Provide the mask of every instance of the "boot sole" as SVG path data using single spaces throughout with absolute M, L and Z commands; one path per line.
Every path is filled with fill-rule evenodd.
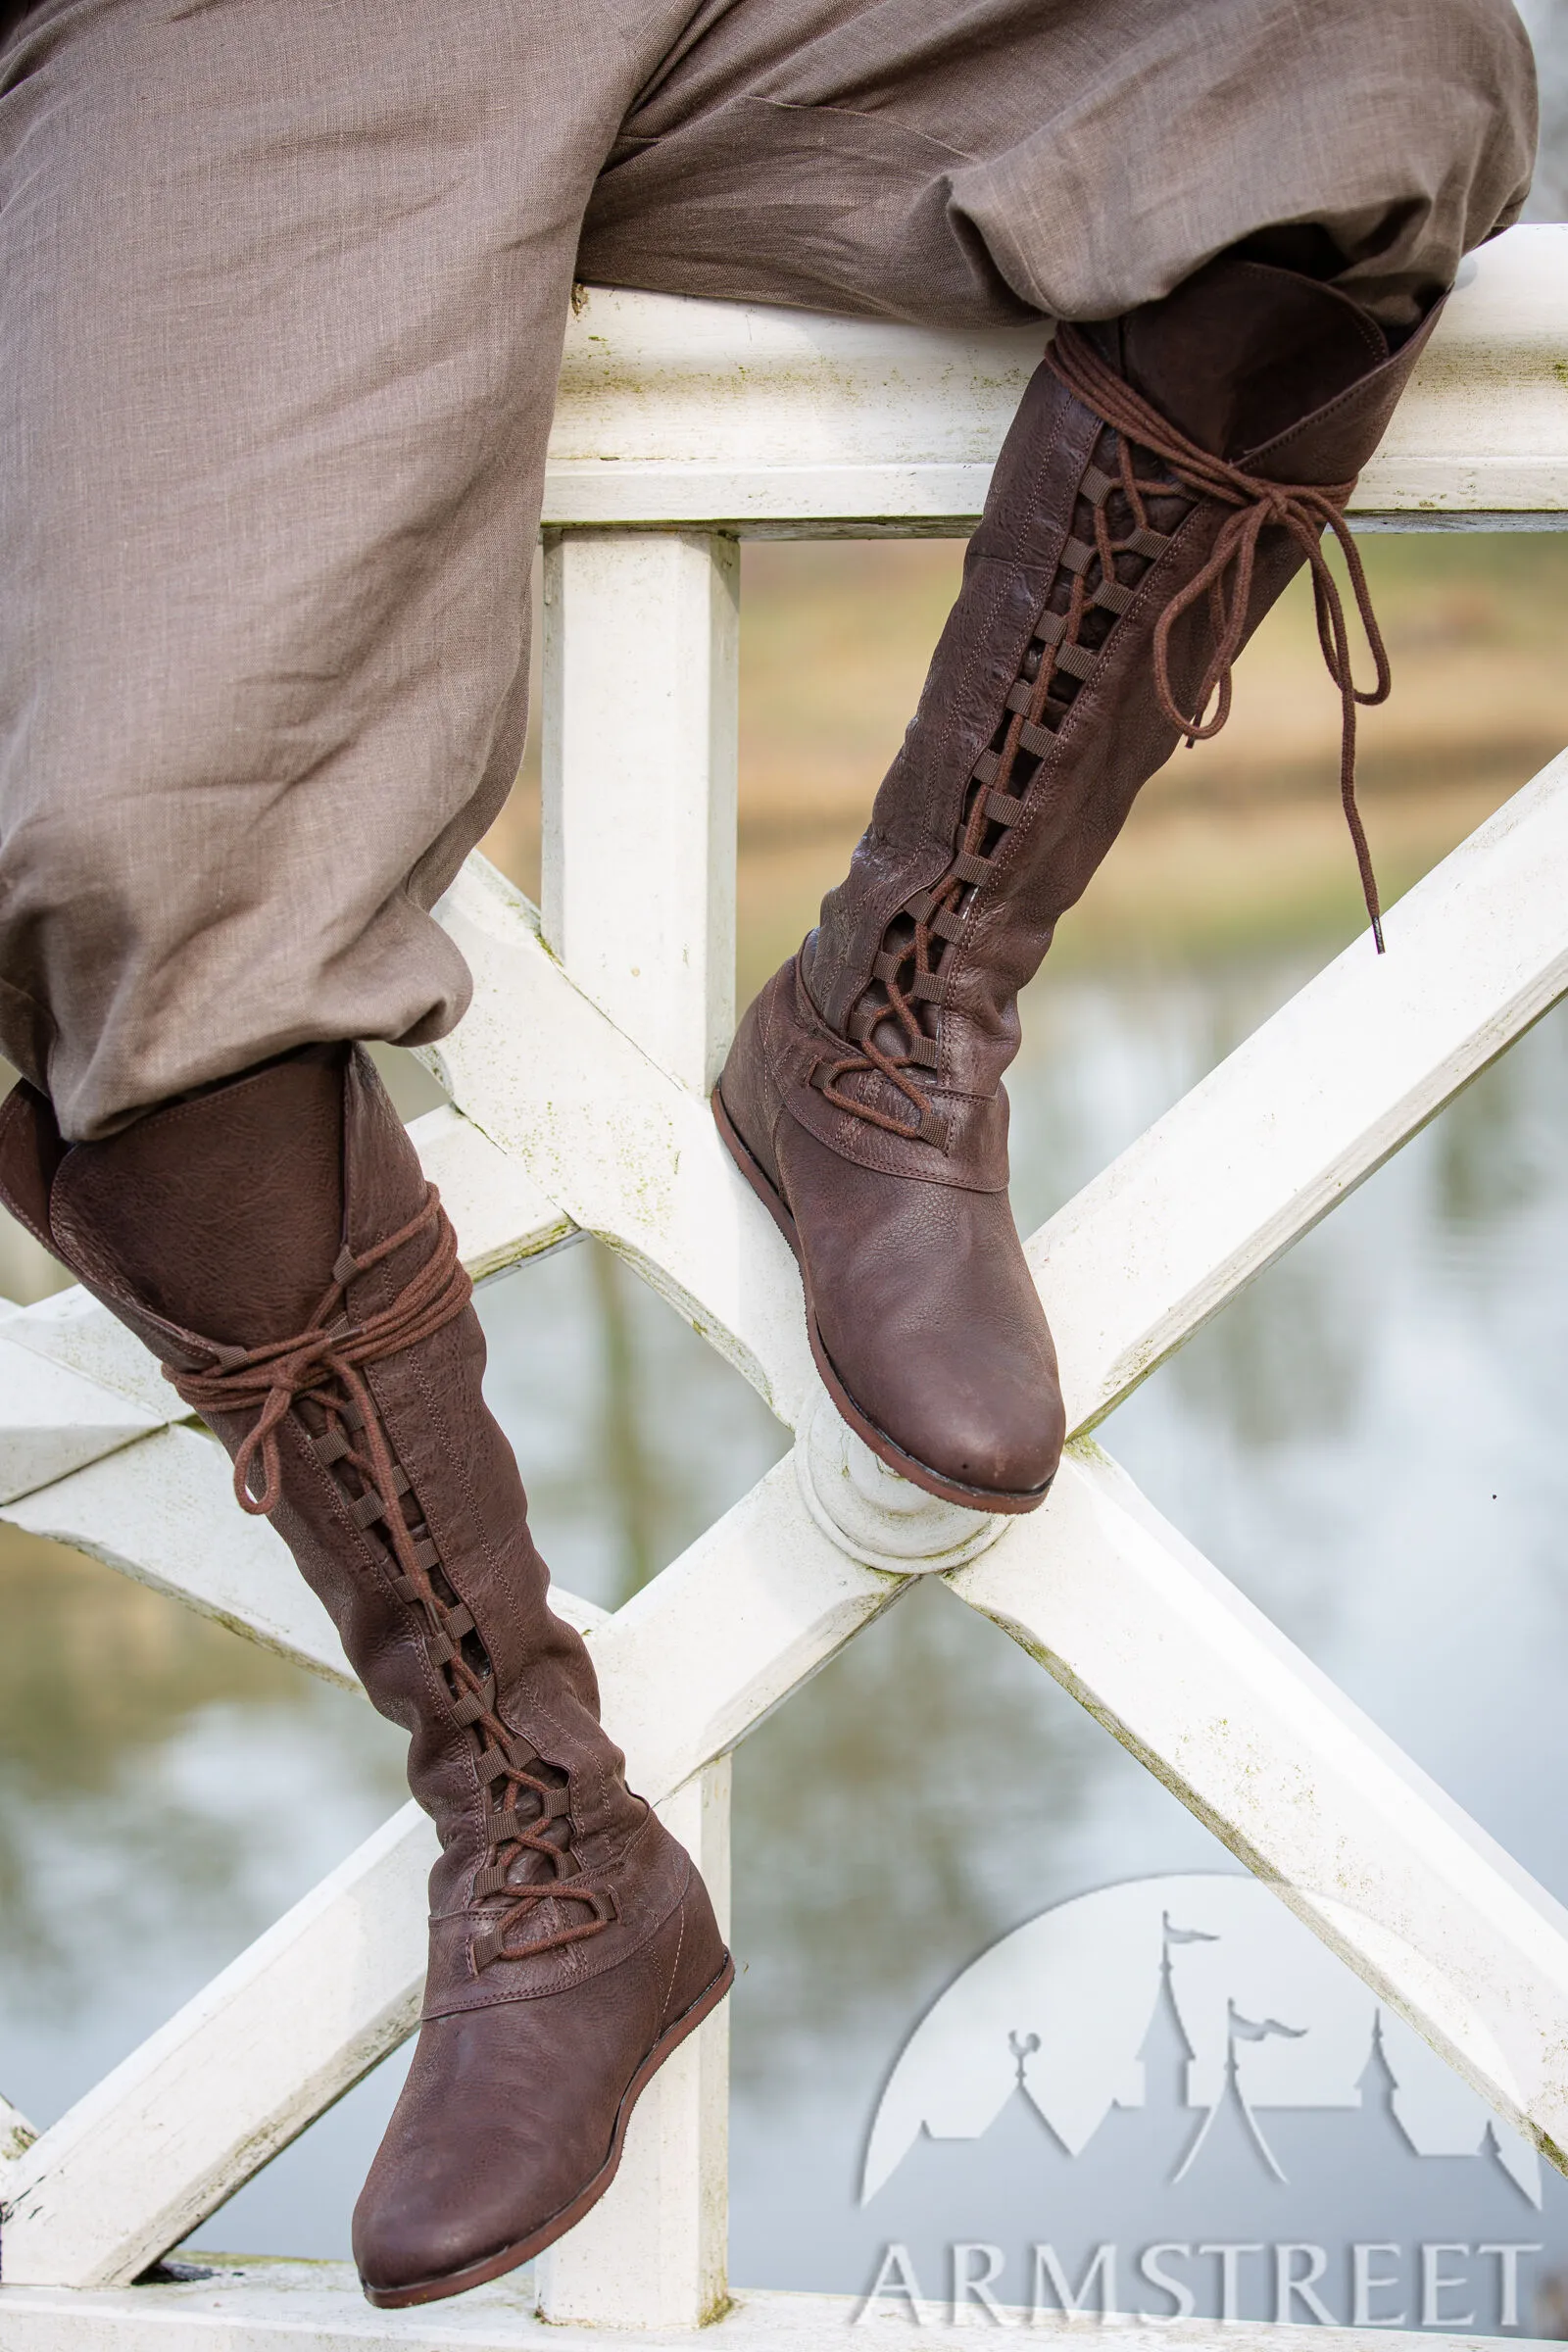
M 858 1406 L 844 1385 L 820 1337 L 809 1279 L 799 1243 L 796 1223 L 783 1199 L 737 1131 L 723 1103 L 719 1087 L 715 1085 L 710 1100 L 719 1134 L 737 1167 L 768 1211 L 788 1243 L 802 1276 L 809 1343 L 818 1373 L 841 1416 L 877 1457 L 906 1480 L 942 1500 L 998 1514 L 1023 1514 L 1041 1507 L 1053 1481 L 1031 1490 L 1009 1491 L 980 1489 L 948 1477 L 906 1452 Z
M 638 2098 L 663 2063 L 720 2002 L 735 1982 L 733 1958 L 726 1952 L 722 1968 L 690 2007 L 665 2030 L 643 2062 L 620 2101 L 607 2162 L 578 2194 L 525 2238 L 458 2271 L 396 2289 L 377 2289 L 361 2280 L 366 2299 L 377 2309 L 399 2309 L 450 2298 L 501 2277 L 537 2256 L 572 2229 L 606 2193 L 619 2169 L 628 2121 Z

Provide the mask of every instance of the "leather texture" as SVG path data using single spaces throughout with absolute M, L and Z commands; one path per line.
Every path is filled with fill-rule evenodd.
M 686 1853 L 625 1784 L 622 1756 L 600 1726 L 595 1673 L 581 1638 L 551 1611 L 513 1452 L 481 1398 L 485 1342 L 460 1271 L 458 1310 L 432 1334 L 367 1363 L 363 1375 L 399 1472 L 402 1510 L 440 1595 L 439 1631 L 399 1569 L 373 1490 L 356 1494 L 354 1416 L 320 1377 L 293 1399 L 276 1432 L 281 1480 L 273 1522 L 331 1616 L 375 1706 L 410 1734 L 409 1786 L 438 1827 L 424 2020 L 414 2064 L 355 2214 L 355 2254 L 371 2300 L 404 2303 L 456 2291 L 536 2253 L 609 2184 L 634 2088 L 727 1986 L 730 1967 L 708 1896 Z M 106 1142 L 63 1146 L 48 1102 L 24 1085 L 0 1108 L 0 1198 L 160 1357 L 175 1380 L 209 1377 L 239 1351 L 291 1339 L 332 1295 L 334 1325 L 361 1327 L 390 1308 L 431 1252 L 427 1185 L 404 1128 L 363 1050 L 307 1050 L 149 1116 Z M 490 1694 L 485 1722 L 466 1720 L 450 1662 L 457 1649 L 475 1663 Z M 496 1845 L 496 1788 L 505 1787 L 534 1843 Z M 254 1407 L 206 1415 L 232 1455 L 258 1417 Z M 424 1212 L 426 1224 L 389 1253 L 374 1254 Z
M 1154 465 L 1073 392 L 1048 362 L 1033 377 L 1007 440 L 915 713 L 844 881 L 825 898 L 818 926 L 744 1015 L 714 1098 L 727 1142 L 790 1237 L 802 1268 L 816 1358 L 841 1409 L 876 1451 L 931 1491 L 998 1509 L 1029 1508 L 1044 1497 L 1064 1431 L 1051 1340 L 1008 1210 L 1005 1071 L 1019 1045 L 1017 997 L 1123 824 L 1138 791 L 1181 739 L 1155 688 L 1155 625 L 1207 563 L 1234 508 Z M 1381 327 L 1334 288 L 1263 262 L 1227 257 L 1159 301 L 1083 332 L 1118 377 L 1191 442 L 1268 483 L 1344 486 L 1374 451 L 1437 313 L 1392 356 Z M 1006 784 L 1005 814 L 959 902 L 951 879 L 984 781 L 1071 612 L 1073 669 Z M 884 983 L 947 877 L 940 968 L 922 974 L 921 1112 L 879 1062 L 906 1050 Z M 1207 598 L 1180 612 L 1169 632 L 1169 680 L 1183 710 L 1191 709 L 1215 646 Z M 1305 558 L 1285 528 L 1262 529 L 1245 613 L 1244 643 Z M 1106 584 L 1095 534 L 1110 511 L 1142 552 L 1114 554 L 1107 606 L 1082 614 L 1081 576 Z M 1129 531 L 1123 465 L 1138 476 L 1148 527 Z

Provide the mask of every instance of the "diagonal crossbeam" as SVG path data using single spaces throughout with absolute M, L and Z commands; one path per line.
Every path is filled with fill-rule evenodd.
M 1564 2084 L 1550 2053 L 1568 2015 L 1568 1940 L 1560 1911 L 1092 1451 L 1069 1462 L 1054 1500 L 951 1581 L 961 1597 L 1002 1624 L 1451 2057 L 1494 2105 L 1554 2153 L 1564 2133 Z M 1096 1297 L 1086 1267 L 1118 1261 L 1124 1194 L 1140 1189 L 1156 1245 L 1113 1310 L 1079 1325 L 1075 1413 L 1085 1419 L 1127 1387 L 1366 1173 L 1568 985 L 1549 902 L 1568 870 L 1568 785 L 1559 760 L 1394 912 L 1390 956 L 1409 959 L 1396 990 L 1368 956 L 1341 958 L 1036 1238 L 1050 1298 Z M 125 2278 L 211 2209 L 407 2030 L 418 1994 L 426 1825 L 407 1814 L 342 1868 L 325 1915 L 312 1897 L 237 1964 L 234 1997 L 217 2016 L 202 1998 L 38 2142 L 15 2169 L 8 2275 L 87 2285 Z M 820 1533 L 787 1461 L 592 1639 L 611 1722 L 643 1788 L 662 1797 L 735 1743 L 904 1589 L 900 1579 L 858 1567 Z M 255 2064 L 254 2017 L 319 1964 L 322 1933 L 359 1952 L 373 1923 L 384 1966 L 352 2021 L 333 2017 L 337 2052 L 285 2048 L 248 2078 L 227 2049 L 231 2034 Z M 1262 1173 L 1206 1240 L 1224 1267 L 1209 1281 L 1161 1204 L 1159 1168 L 1185 1152 L 1187 1163 Z M 248 2088 L 195 2145 L 160 2121 L 180 2114 L 193 2047 Z M 490 922 L 523 963 L 556 973 L 504 887 L 479 874 Z M 1476 958 L 1452 928 L 1502 904 L 1511 910 L 1507 952 Z M 747 1326 L 753 1360 L 789 1366 L 790 1326 L 777 1308 Z M 656 1102 L 666 1088 L 700 1114 L 678 1133 L 680 1156 L 701 1148 L 707 1113 L 670 1081 L 627 1067 Z M 566 1205 L 591 1226 L 614 1198 L 602 1158 Z M 60 1524 L 86 1472 L 27 1499 L 28 1524 Z M 1286 1075 L 1304 1086 L 1312 1114 L 1295 1122 L 1269 1110 Z M 1334 1093 L 1344 1042 L 1354 1035 L 1374 1065 Z M 581 1165 L 570 1134 L 552 1145 L 560 1170 Z M 1466 989 L 1435 987 L 1438 968 L 1472 971 Z M 690 1275 L 699 1255 L 689 1235 L 673 1275 Z M 540 1118 L 578 1115 L 554 1096 Z M 637 1251 L 652 1242 L 651 1219 L 635 1226 Z M 487 993 L 517 980 L 486 971 Z
M 408 1966 L 407 1921 L 423 1912 L 424 1883 L 436 1848 L 429 1823 L 411 1802 L 18 2157 L 5 2174 L 4 2271 L 6 2283 L 104 2284 L 129 2282 L 256 2170 L 411 2032 L 417 2018 L 421 1977 Z
M 1498 2112 L 1568 2171 L 1568 1914 L 1169 1523 L 1092 1441 L 1076 1440 L 1046 1507 L 981 1559 L 946 1580 L 958 1596 L 1001 1627 L 1111 1732 L 1323 1939 L 1412 2023 Z
M 1405 896 L 1386 919 L 1387 956 L 1360 939 L 1032 1238 L 1028 1252 L 1059 1341 L 1073 1427 L 1089 1427 L 1415 1132 L 1568 989 L 1568 753 L 1557 759 Z M 575 1219 L 618 1250 L 794 1424 L 817 1392 L 805 1338 L 800 1287 L 786 1247 L 731 1168 L 703 1103 L 657 1067 L 578 993 L 541 944 L 532 907 L 493 869 L 473 858 L 442 906 L 443 918 L 476 973 L 475 1004 L 454 1037 L 425 1053 L 460 1107 Z M 532 1044 L 521 1065 L 504 1050 L 520 1021 Z
M 1389 912 L 1386 958 L 1360 941 L 1314 979 L 1037 1233 L 1027 1247 L 1058 1338 L 1073 1427 L 1089 1428 L 1450 1099 L 1568 989 L 1561 906 L 1568 902 L 1568 753 L 1552 762 Z M 656 1067 L 574 988 L 539 943 L 533 909 L 485 862 L 475 859 L 447 915 L 477 971 L 475 1007 L 439 1058 L 468 1116 L 447 1109 L 413 1124 L 425 1165 L 451 1206 L 470 1271 L 512 1263 L 588 1227 L 632 1258 L 792 1422 L 819 1393 L 806 1345 L 799 1283 L 786 1250 L 718 1147 L 705 1104 Z M 87 1550 L 236 1625 L 317 1671 L 345 1676 L 338 1644 L 269 1528 L 236 1519 L 217 1460 L 181 1473 L 186 1524 L 177 1530 L 145 1511 L 134 1543 L 123 1526 L 116 1479 L 91 1474 L 63 1477 L 0 1510 L 0 1517 Z M 102 1378 L 105 1314 L 89 1304 L 69 1369 Z M 128 1490 L 155 1491 L 160 1439 L 119 1452 Z M 502 1049 L 520 998 L 540 1052 L 519 1071 Z M 40 1310 L 2 1327 L 14 1335 Z
M 787 1245 L 766 1220 L 728 1161 L 702 1095 L 672 1079 L 574 985 L 541 941 L 537 909 L 484 859 L 472 857 L 437 910 L 475 974 L 474 1002 L 456 1033 L 421 1054 L 463 1112 L 581 1227 L 608 1241 L 755 1386 L 781 1419 L 792 1425 L 817 1386 L 806 1335 L 799 1280 Z M 506 1050 L 520 1026 L 530 1040 L 521 1059 Z
M 1362 936 L 1034 1235 L 1026 1250 L 1058 1339 L 1071 1426 L 1091 1428 L 1224 1304 L 1363 1181 L 1568 991 L 1568 752 L 1563 753 L 1409 892 L 1387 916 L 1385 957 Z

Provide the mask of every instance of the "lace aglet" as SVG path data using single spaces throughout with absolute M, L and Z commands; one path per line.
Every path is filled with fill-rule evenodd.
M 1381 956 L 1387 953 L 1380 913 L 1373 913 L 1371 923 L 1376 953 Z

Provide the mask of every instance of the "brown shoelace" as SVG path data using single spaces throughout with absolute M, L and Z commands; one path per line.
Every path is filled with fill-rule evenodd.
M 409 1518 L 410 1481 L 393 1455 L 365 1369 L 432 1336 L 467 1308 L 473 1287 L 459 1257 L 456 1235 L 432 1185 L 417 1215 L 363 1255 L 341 1251 L 329 1286 L 304 1332 L 247 1350 L 220 1348 L 216 1369 L 194 1373 L 164 1369 L 183 1401 L 204 1414 L 261 1408 L 234 1460 L 233 1488 L 243 1510 L 268 1516 L 282 1496 L 278 1428 L 291 1410 L 307 1398 L 319 1411 L 325 1427 L 311 1436 L 316 1452 L 338 1479 L 350 1469 L 361 1484 L 349 1509 L 368 1541 L 379 1522 L 393 1553 L 395 1590 L 423 1610 L 429 1654 L 446 1679 L 459 1726 L 471 1727 L 479 1747 L 478 1776 L 485 1794 L 486 1855 L 474 1882 L 474 1899 L 510 1896 L 507 1910 L 475 1936 L 471 1949 L 476 1973 L 497 1958 L 523 1959 L 600 1932 L 614 1914 L 605 1891 L 574 1887 L 565 1787 L 536 1770 L 542 1759 L 496 1715 L 491 1673 L 464 1652 L 476 1628 L 468 1608 L 434 1583 L 440 1556 L 421 1521 Z M 431 1230 L 435 1243 L 421 1265 L 384 1308 L 355 1323 L 347 1313 L 347 1285 Z M 534 1907 L 553 1898 L 588 1907 L 593 1917 L 514 1948 L 507 1940 L 511 1929 Z M 550 1880 L 516 1886 L 508 1875 L 525 1850 L 549 1861 Z M 549 1833 L 561 1819 L 567 1819 L 567 1843 L 558 1845 Z M 518 1797 L 538 1802 L 530 1815 L 517 1812 Z M 253 1494 L 250 1480 L 259 1463 L 262 1487 Z M 506 1847 L 516 1849 L 510 1865 L 497 1858 Z
M 921 1026 L 918 1006 L 941 1001 L 944 952 L 963 935 L 963 899 L 990 879 L 996 847 L 1027 809 L 1029 783 L 1013 783 L 1020 757 L 1040 761 L 1054 747 L 1054 728 L 1065 713 L 1061 700 L 1090 674 L 1104 646 L 1084 643 L 1085 625 L 1097 612 L 1113 622 L 1133 602 L 1133 589 L 1119 576 L 1118 560 L 1132 559 L 1143 571 L 1169 545 L 1167 533 L 1152 528 L 1148 497 L 1171 498 L 1178 485 L 1139 481 L 1126 437 L 1106 429 L 1095 447 L 1115 445 L 1114 474 L 1091 462 L 1081 477 L 1074 506 L 1086 500 L 1093 514 L 1093 541 L 1068 538 L 1061 557 L 1069 587 L 1066 611 L 1041 610 L 1021 672 L 1004 699 L 1007 716 L 1001 746 L 983 751 L 973 769 L 962 831 L 951 865 L 931 890 L 920 892 L 901 912 L 913 925 L 909 940 L 896 945 L 890 932 L 873 965 L 872 982 L 881 984 L 888 1002 L 858 1004 L 850 1026 L 858 1051 L 832 1063 L 820 1062 L 812 1080 L 831 1103 L 888 1131 L 946 1147 L 946 1122 L 910 1070 L 938 1067 L 939 1045 Z M 841 1077 L 878 1070 L 909 1102 L 917 1117 L 912 1127 L 862 1098 L 839 1091 Z M 891 1017 L 902 1031 L 902 1050 L 891 1054 L 878 1046 L 873 1031 Z M 1113 532 L 1106 503 L 1120 492 L 1131 525 L 1119 535 Z M 1091 589 L 1087 572 L 1097 558 L 1101 576 Z M 900 977 L 909 967 L 908 987 Z
M 1265 527 L 1283 528 L 1298 543 L 1310 567 L 1319 644 L 1329 675 L 1340 693 L 1342 716 L 1340 788 L 1377 951 L 1384 952 L 1379 894 L 1355 795 L 1356 709 L 1384 703 L 1392 687 L 1391 671 L 1361 560 L 1344 512 L 1355 484 L 1297 485 L 1275 483 L 1205 452 L 1179 432 L 1115 372 L 1077 329 L 1062 324 L 1047 352 L 1047 363 L 1072 394 L 1122 436 L 1148 449 L 1189 489 L 1231 508 L 1207 562 L 1162 611 L 1153 637 L 1154 679 L 1160 709 L 1191 744 L 1216 736 L 1230 714 L 1233 667 L 1245 636 L 1257 544 Z M 1180 710 L 1168 672 L 1171 631 L 1182 614 L 1206 595 L 1210 601 L 1216 640 L 1191 713 Z M 1375 685 L 1356 687 L 1345 605 L 1322 544 L 1325 531 L 1332 532 L 1344 556 L 1359 619 L 1375 665 Z
M 1216 735 L 1230 714 L 1232 670 L 1245 631 L 1258 538 L 1271 523 L 1289 531 L 1305 552 L 1311 571 L 1320 647 L 1342 704 L 1341 794 L 1377 950 L 1384 951 L 1378 891 L 1354 792 L 1355 707 L 1385 700 L 1391 676 L 1360 558 L 1342 512 L 1353 485 L 1278 485 L 1208 455 L 1185 438 L 1109 368 L 1076 329 L 1062 325 L 1046 357 L 1055 374 L 1115 437 L 1114 473 L 1091 462 L 1078 488 L 1093 512 L 1093 543 L 1069 539 L 1062 559 L 1070 579 L 1066 612 L 1043 611 L 1024 670 L 1006 697 L 1007 723 L 1002 743 L 980 755 L 961 835 L 948 872 L 902 909 L 912 929 L 902 942 L 890 931 L 872 969 L 886 1002 L 861 1003 L 850 1023 L 851 1051 L 819 1061 L 810 1081 L 834 1106 L 889 1132 L 946 1147 L 946 1121 L 913 1072 L 939 1066 L 939 1043 L 922 1028 L 919 1007 L 942 998 L 944 950 L 961 936 L 963 899 L 990 879 L 997 844 L 1026 811 L 1028 787 L 1012 785 L 1020 754 L 1043 760 L 1065 710 L 1057 697 L 1087 677 L 1106 646 L 1084 643 L 1084 625 L 1099 610 L 1114 622 L 1133 601 L 1133 590 L 1118 573 L 1118 559 L 1133 558 L 1147 569 L 1170 542 L 1152 523 L 1149 501 L 1210 497 L 1231 508 L 1203 568 L 1166 606 L 1155 626 L 1152 651 L 1155 691 L 1162 712 L 1190 743 Z M 1170 675 L 1170 635 L 1181 614 L 1206 596 L 1213 618 L 1214 647 L 1193 711 L 1180 710 Z M 1372 689 L 1355 687 L 1345 608 L 1320 541 L 1329 528 L 1342 546 L 1377 675 Z M 841 1080 L 876 1072 L 898 1091 L 915 1114 L 913 1124 L 842 1088 Z M 1164 464 L 1167 478 L 1142 479 L 1133 464 L 1134 443 Z M 1119 492 L 1132 527 L 1112 532 L 1106 501 Z M 898 1024 L 899 1050 L 880 1047 L 873 1032 L 886 1021 Z M 1091 589 L 1086 571 L 1096 557 L 1101 576 Z

